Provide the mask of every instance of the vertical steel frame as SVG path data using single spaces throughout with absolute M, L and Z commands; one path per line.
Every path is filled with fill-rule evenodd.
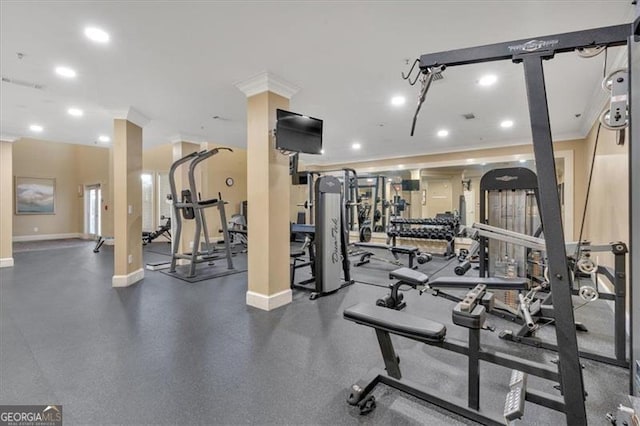
M 636 105 L 640 105 L 640 17 L 633 23 L 633 31 L 630 37 L 628 45 L 630 91 L 630 121 L 629 144 L 629 205 L 630 209 L 629 222 L 629 231 L 630 235 L 629 246 L 629 268 L 630 274 L 629 281 L 630 285 L 627 297 L 630 320 L 631 371 L 630 380 L 630 393 L 635 396 L 640 396 L 640 382 L 636 379 L 640 374 L 640 369 L 636 360 L 640 360 L 640 315 L 636 315 L 634 311 L 633 296 L 640 293 L 640 272 L 633 267 L 640 264 L 640 147 L 634 146 L 634 143 L 640 142 L 640 107 L 636 108 Z M 640 11 L 640 4 L 636 10 L 637 16 Z

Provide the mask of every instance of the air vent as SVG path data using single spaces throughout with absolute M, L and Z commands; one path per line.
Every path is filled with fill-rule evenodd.
M 7 83 L 14 84 L 20 86 L 39 90 L 43 90 L 44 86 L 40 84 L 14 79 L 13 79 L 6 77 L 2 77 L 2 82 Z
M 462 115 L 466 120 L 476 119 L 474 118 L 476 118 L 474 114 L 472 113 L 466 113 Z

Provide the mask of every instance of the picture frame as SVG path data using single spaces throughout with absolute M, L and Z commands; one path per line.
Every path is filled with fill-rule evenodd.
M 14 190 L 15 198 L 15 215 L 51 215 L 55 214 L 56 184 L 55 178 L 16 177 Z

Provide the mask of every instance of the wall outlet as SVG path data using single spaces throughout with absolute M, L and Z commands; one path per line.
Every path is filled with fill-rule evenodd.
M 130 253 L 128 256 L 128 263 L 131 264 L 132 264 L 133 260 L 133 257 Z
M 38 227 L 34 227 L 33 230 L 34 232 L 38 232 L 39 230 L 39 228 Z

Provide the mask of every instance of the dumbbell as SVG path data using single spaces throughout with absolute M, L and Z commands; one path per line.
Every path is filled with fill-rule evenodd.
M 432 260 L 432 255 L 428 253 L 424 253 L 423 252 L 419 253 L 416 259 L 419 264 L 423 264 L 428 262 Z
M 469 260 L 464 260 L 464 261 L 454 268 L 454 273 L 459 276 L 460 276 L 464 275 L 467 271 L 471 269 L 471 264 Z

